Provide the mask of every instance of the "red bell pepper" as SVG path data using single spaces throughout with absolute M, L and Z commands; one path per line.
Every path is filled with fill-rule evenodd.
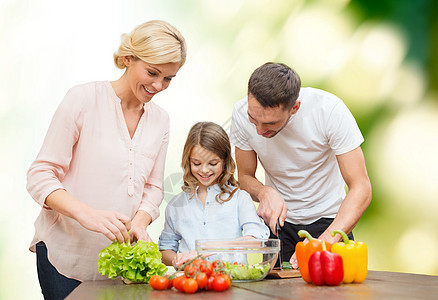
M 326 250 L 325 242 L 322 240 L 322 252 L 318 251 L 312 254 L 309 260 L 309 271 L 312 282 L 316 285 L 321 285 L 325 284 L 334 286 L 338 285 L 342 282 L 344 274 L 343 269 L 343 263 L 342 258 L 339 254 L 330 252 Z
M 300 230 L 297 234 L 301 237 L 306 237 L 308 241 L 306 244 L 304 241 L 298 242 L 295 249 L 296 256 L 300 272 L 304 281 L 308 283 L 312 282 L 309 272 L 309 260 L 312 254 L 318 251 L 322 251 L 322 245 L 321 240 L 316 239 L 311 236 L 308 232 L 304 230 Z M 330 252 L 331 246 L 330 242 L 325 246 L 327 247 Z

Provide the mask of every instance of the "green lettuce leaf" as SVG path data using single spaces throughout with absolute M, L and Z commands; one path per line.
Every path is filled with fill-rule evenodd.
M 120 276 L 133 282 L 143 282 L 148 283 L 150 278 L 154 275 L 162 275 L 167 272 L 167 266 L 161 262 L 161 254 L 158 248 L 158 245 L 153 242 L 139 241 L 132 247 L 129 243 L 121 243 L 115 242 L 102 250 L 99 255 L 98 266 L 98 270 L 100 274 L 105 275 L 112 279 Z
M 259 280 L 265 277 L 265 275 L 269 272 L 270 268 L 270 263 L 265 264 L 243 265 L 241 264 L 235 265 L 226 261 L 225 266 L 226 271 L 230 276 L 232 280 Z

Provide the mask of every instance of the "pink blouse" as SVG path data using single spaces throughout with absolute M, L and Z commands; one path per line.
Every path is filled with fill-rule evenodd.
M 165 160 L 169 137 L 169 118 L 167 112 L 153 102 L 145 104 L 143 113 L 133 138 L 130 137 L 123 114 L 120 100 L 115 93 L 110 83 L 106 81 L 88 83 L 74 87 L 69 91 L 55 113 L 40 152 L 28 171 L 27 188 L 34 200 L 43 207 L 35 223 L 35 235 L 30 247 L 30 251 L 35 251 L 35 244 L 42 240 L 47 246 L 49 260 L 62 275 L 79 280 L 92 280 L 107 279 L 98 273 L 97 261 L 99 252 L 111 243 L 104 235 L 87 230 L 74 220 L 47 208 L 44 204 L 46 197 L 52 192 L 58 189 L 64 189 L 73 196 L 90 206 L 97 209 L 117 211 L 132 218 L 138 210 L 143 210 L 150 214 L 154 221 L 159 215 L 159 207 L 163 198 L 163 183 Z

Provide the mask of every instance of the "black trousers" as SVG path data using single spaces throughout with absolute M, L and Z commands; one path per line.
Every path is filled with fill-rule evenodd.
M 47 250 L 46 246 L 43 242 L 39 242 L 36 246 L 37 268 L 38 277 L 43 295 L 45 300 L 54 300 L 63 299 L 67 297 L 81 282 L 77 280 L 66 277 L 58 272 L 54 266 L 50 263 L 47 257 Z
M 297 235 L 299 230 L 305 230 L 309 232 L 312 236 L 316 238 L 320 236 L 329 226 L 333 222 L 334 218 L 321 218 L 313 223 L 306 225 L 302 225 L 285 222 L 279 233 L 281 242 L 281 252 L 283 262 L 288 262 L 295 251 L 295 247 L 297 243 L 304 240 L 306 238 L 301 238 Z M 349 232 L 348 237 L 352 240 L 354 240 L 353 234 Z M 279 238 L 271 232 L 269 238 Z M 277 260 L 276 267 L 279 267 L 279 260 Z

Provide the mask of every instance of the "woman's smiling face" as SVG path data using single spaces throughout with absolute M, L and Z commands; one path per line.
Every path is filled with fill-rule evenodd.
M 192 149 L 190 157 L 190 166 L 192 175 L 198 180 L 201 189 L 203 187 L 205 188 L 214 184 L 217 183 L 217 180 L 223 171 L 224 162 L 219 156 L 212 152 L 198 145 Z
M 134 59 L 131 57 L 125 57 L 125 64 L 127 68 L 128 84 L 133 94 L 140 102 L 145 103 L 149 102 L 154 95 L 166 89 L 169 85 L 172 78 L 176 76 L 176 74 L 180 67 L 180 63 L 153 64 L 147 63 L 139 59 Z

